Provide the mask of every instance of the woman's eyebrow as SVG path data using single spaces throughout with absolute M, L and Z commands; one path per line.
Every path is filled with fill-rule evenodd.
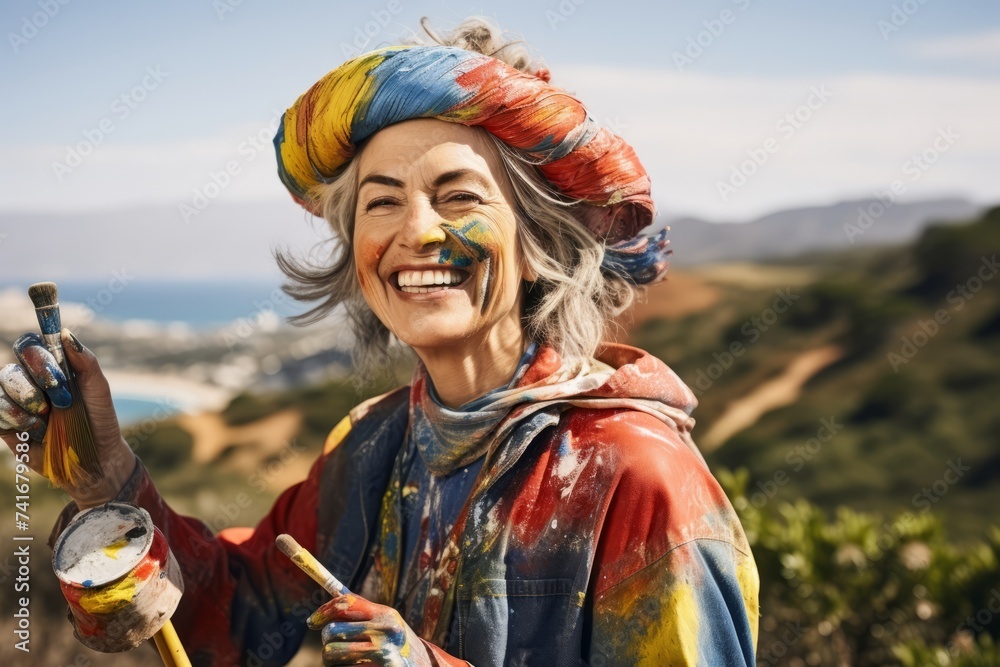
M 465 177 L 469 177 L 477 182 L 488 191 L 493 191 L 493 187 L 485 177 L 477 171 L 472 169 L 465 168 L 446 172 L 438 176 L 433 182 L 433 187 L 438 188 L 452 181 Z
M 369 174 L 358 184 L 358 192 L 366 184 L 371 183 L 376 184 L 380 184 L 392 187 L 400 188 L 404 187 L 404 183 L 400 180 L 381 174 Z

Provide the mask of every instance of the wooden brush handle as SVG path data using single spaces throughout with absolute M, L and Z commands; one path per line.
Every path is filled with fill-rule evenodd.
M 154 634 L 153 639 L 161 657 L 166 667 L 191 667 L 191 663 L 170 620 L 168 620 L 164 626 L 159 631 Z

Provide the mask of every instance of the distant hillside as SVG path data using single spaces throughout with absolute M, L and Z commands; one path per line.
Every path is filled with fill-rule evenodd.
M 211 201 L 203 211 L 184 217 L 177 206 L 150 206 L 103 212 L 82 212 L 74 215 L 0 213 L 0 229 L 7 233 L 0 244 L 0 283 L 15 281 L 23 283 L 45 280 L 108 280 L 114 271 L 124 271 L 144 281 L 162 279 L 273 279 L 276 284 L 281 277 L 270 251 L 275 247 L 287 247 L 303 255 L 327 237 L 323 220 L 312 218 L 291 201 L 233 205 L 222 201 Z M 857 223 L 859 206 L 867 208 L 870 202 L 847 202 L 839 204 L 781 211 L 747 223 L 719 223 L 690 218 L 672 220 L 670 236 L 676 265 L 689 265 L 725 259 L 759 259 L 797 254 L 807 250 L 851 247 L 842 226 Z M 891 205 L 856 241 L 858 245 L 910 241 L 931 221 L 970 218 L 981 208 L 959 198 Z M 35 244 L 39 237 L 46 238 L 46 253 L 38 253 Z
M 951 198 L 908 203 L 896 203 L 887 207 L 877 200 L 848 201 L 828 206 L 818 206 L 780 211 L 748 222 L 710 222 L 695 218 L 681 218 L 669 222 L 671 229 L 669 236 L 674 253 L 672 261 L 676 265 L 691 265 L 723 260 L 756 260 L 797 255 L 807 251 L 844 249 L 856 246 L 903 243 L 913 240 L 929 223 L 966 220 L 978 214 L 983 208 L 963 199 Z
M 750 468 L 750 491 L 761 503 L 805 497 L 829 509 L 844 504 L 863 510 L 919 512 L 931 508 L 946 515 L 953 534 L 966 538 L 982 536 L 982 508 L 1000 505 L 1000 457 L 996 445 L 1000 422 L 996 408 L 1000 382 L 1000 206 L 971 223 L 931 225 L 913 244 L 813 254 L 770 264 L 706 267 L 695 272 L 721 294 L 710 307 L 678 317 L 647 317 L 632 332 L 631 341 L 663 358 L 699 396 L 694 436 L 713 466 Z M 650 302 L 670 299 L 670 281 L 650 294 Z

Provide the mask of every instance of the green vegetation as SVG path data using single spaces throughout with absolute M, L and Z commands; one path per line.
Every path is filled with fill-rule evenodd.
M 993 258 L 1000 253 L 1000 207 L 967 224 L 931 226 L 913 246 L 887 247 L 782 260 L 781 265 L 812 270 L 816 278 L 810 285 L 744 288 L 730 283 L 719 284 L 724 296 L 716 307 L 673 321 L 649 320 L 634 332 L 633 342 L 662 358 L 697 392 L 695 441 L 732 404 L 782 372 L 803 351 L 835 343 L 845 351 L 841 358 L 809 379 L 794 404 L 773 410 L 705 456 L 713 467 L 748 468 L 752 489 L 768 488 L 777 499 L 806 498 L 831 513 L 840 505 L 889 514 L 931 506 L 944 517 L 954 538 L 965 542 L 983 538 L 982 508 L 1000 506 L 1000 454 L 996 449 L 1000 415 L 994 406 L 1000 390 L 1000 281 Z M 784 312 L 774 312 L 776 292 L 790 293 L 793 299 Z M 740 354 L 728 355 L 733 343 L 741 343 Z
M 941 519 L 930 511 L 901 513 L 890 521 L 879 515 L 839 508 L 831 520 L 822 509 L 804 500 L 760 502 L 748 485 L 749 474 L 745 468 L 733 473 L 723 468 L 717 473 L 744 525 L 761 575 L 761 616 L 757 665 L 849 665 L 860 667 L 891 665 L 1000 665 L 1000 653 L 993 640 L 1000 635 L 1000 528 L 990 528 L 986 541 L 960 548 L 948 542 Z

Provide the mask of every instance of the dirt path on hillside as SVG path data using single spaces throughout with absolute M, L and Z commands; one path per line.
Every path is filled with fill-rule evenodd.
M 681 317 L 708 309 L 717 303 L 721 297 L 720 289 L 708 284 L 705 280 L 686 271 L 671 269 L 666 281 L 653 286 L 647 292 L 645 301 L 636 303 L 632 308 L 616 319 L 616 323 L 630 332 L 649 320 L 657 318 L 666 319 Z M 615 332 L 617 328 L 613 327 L 608 331 Z M 618 339 L 624 342 L 624 338 L 619 335 Z
M 791 404 L 799 398 L 802 386 L 817 373 L 843 356 L 843 349 L 836 345 L 829 345 L 804 352 L 794 359 L 780 375 L 765 382 L 748 395 L 731 402 L 721 416 L 715 421 L 704 435 L 696 438 L 702 450 L 706 452 L 714 450 L 735 434 L 753 425 L 764 414 L 776 408 Z
M 299 449 L 295 439 L 300 430 L 302 419 L 301 412 L 293 407 L 241 426 L 229 426 L 218 413 L 184 414 L 178 416 L 178 424 L 192 435 L 194 441 L 191 459 L 197 463 L 207 464 L 225 453 L 225 465 L 242 473 L 251 474 L 256 472 L 267 475 L 267 483 L 275 488 L 284 488 L 304 478 L 314 458 Z M 272 465 L 264 463 L 276 455 L 282 465 Z

